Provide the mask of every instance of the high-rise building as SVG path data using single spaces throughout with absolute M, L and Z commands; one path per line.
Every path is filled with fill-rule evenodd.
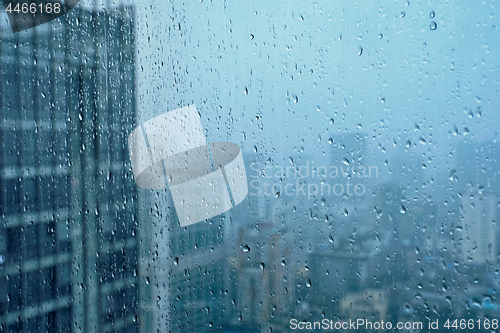
M 152 207 L 152 214 L 141 216 L 141 253 L 140 270 L 143 277 L 141 284 L 141 320 L 140 333 L 161 332 L 220 332 L 227 305 L 229 301 L 227 287 L 224 282 L 227 272 L 228 262 L 226 258 L 228 254 L 226 227 L 231 217 L 231 211 L 210 219 L 184 227 L 180 227 L 173 202 L 167 191 L 157 196 L 155 192 L 152 199 L 149 193 L 143 196 L 145 207 Z M 167 198 L 159 205 L 161 195 Z
M 293 286 L 294 273 L 291 268 L 293 260 L 290 251 L 290 245 L 285 241 L 291 232 L 277 223 L 272 222 L 259 222 L 259 228 L 238 226 L 236 244 L 241 244 L 231 261 L 231 275 L 233 282 L 228 287 L 231 304 L 225 328 L 239 329 L 246 328 L 254 332 L 270 329 L 274 331 L 281 331 L 286 316 L 277 308 L 289 308 L 295 304 L 292 294 Z
M 492 194 L 496 196 L 500 195 L 500 173 L 497 169 L 500 162 L 500 144 L 496 140 L 492 140 L 477 142 L 470 140 L 465 140 L 458 143 L 456 147 L 456 156 L 457 156 L 455 168 L 450 173 L 449 177 L 458 184 L 460 192 L 463 192 L 471 185 L 477 188 L 488 188 Z
M 495 226 L 496 212 L 496 200 L 494 196 L 479 192 L 477 189 L 470 189 L 462 198 L 462 209 L 463 209 L 461 246 L 462 250 L 462 257 L 465 263 L 477 264 L 496 263 L 496 230 Z
M 331 137 L 330 164 L 326 171 L 328 184 L 331 186 L 331 198 L 342 198 L 343 202 L 347 198 L 355 201 L 356 205 L 363 204 L 367 200 L 363 200 L 371 190 L 372 184 L 379 176 L 379 171 L 377 166 L 369 164 L 369 147 L 365 133 L 342 133 Z
M 129 164 L 127 136 L 135 125 L 136 102 L 135 93 L 134 7 L 124 7 L 111 11 L 91 11 L 79 6 L 66 15 L 35 28 L 13 34 L 7 25 L 2 25 L 0 34 L 0 214 L 0 332 L 136 332 L 138 324 L 138 289 L 137 194 Z M 1 22 L 8 22 L 3 12 Z
M 500 175 L 497 170 L 500 159 L 500 145 L 493 140 L 478 142 L 467 140 L 457 143 L 457 157 L 455 169 L 451 171 L 449 177 L 453 184 L 461 195 L 460 207 L 460 223 L 463 228 L 460 232 L 462 257 L 465 263 L 480 264 L 496 262 L 496 251 L 498 235 L 495 220 L 497 216 L 498 207 L 495 202 L 500 194 Z

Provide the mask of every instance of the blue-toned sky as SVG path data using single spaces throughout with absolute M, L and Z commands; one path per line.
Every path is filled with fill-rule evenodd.
M 260 1 L 205 1 L 137 2 L 139 106 L 140 118 L 146 120 L 162 112 L 195 102 L 202 116 L 202 122 L 210 141 L 233 141 L 243 146 L 244 152 L 257 150 L 275 158 L 285 157 L 294 152 L 308 152 L 318 157 L 329 151 L 328 139 L 341 132 L 358 132 L 366 134 L 373 153 L 378 156 L 396 150 L 395 146 L 406 144 L 408 137 L 416 150 L 435 160 L 451 151 L 456 143 L 468 135 L 478 141 L 494 138 L 499 124 L 498 114 L 500 77 L 499 44 L 499 7 L 492 0 L 482 4 L 433 1 L 357 1 L 288 1 L 282 2 Z M 438 27 L 431 30 L 434 21 Z
M 490 140 L 495 137 L 500 121 L 498 114 L 500 77 L 499 44 L 499 6 L 492 0 L 481 3 L 441 1 L 252 1 L 178 1 L 129 1 L 137 7 L 137 65 L 139 120 L 144 121 L 164 112 L 192 103 L 197 105 L 209 141 L 230 141 L 240 144 L 245 152 L 261 152 L 272 158 L 283 159 L 291 154 L 308 153 L 320 158 L 330 152 L 329 139 L 342 132 L 361 133 L 367 136 L 373 156 L 382 161 L 410 140 L 415 151 L 438 161 L 453 150 L 457 142 L 469 138 L 476 141 Z M 103 7 L 106 1 L 83 0 L 81 5 Z M 109 7 L 117 6 L 117 2 L 107 1 Z

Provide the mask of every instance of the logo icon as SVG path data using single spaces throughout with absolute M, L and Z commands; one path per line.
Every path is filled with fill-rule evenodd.
M 79 0 L 4 0 L 5 7 L 12 30 L 15 33 L 38 26 L 53 20 L 67 13 L 78 4 Z
M 130 156 L 135 182 L 139 187 L 149 189 L 170 189 L 181 227 L 205 220 L 226 212 L 243 201 L 248 193 L 248 189 L 246 173 L 240 147 L 234 143 L 224 142 L 212 142 L 207 144 L 195 104 L 165 113 L 150 120 L 133 130 L 128 139 Z

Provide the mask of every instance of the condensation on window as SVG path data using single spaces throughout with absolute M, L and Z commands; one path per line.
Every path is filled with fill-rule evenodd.
M 497 331 L 499 326 L 498 215 L 500 204 L 500 144 L 497 139 L 499 94 L 498 5 L 493 1 L 465 4 L 405 1 L 368 3 L 320 1 L 251 2 L 239 1 L 37 1 L 33 3 L 5 0 L 0 10 L 0 332 L 188 332 L 393 331 L 406 332 L 451 331 Z

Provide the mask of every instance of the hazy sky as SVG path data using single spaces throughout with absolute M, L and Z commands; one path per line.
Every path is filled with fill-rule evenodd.
M 210 141 L 230 140 L 243 146 L 244 150 L 267 150 L 269 155 L 304 149 L 321 154 L 328 150 L 328 139 L 342 131 L 366 133 L 374 150 L 385 148 L 390 150 L 399 133 L 405 132 L 425 151 L 441 152 L 468 133 L 478 140 L 492 138 L 499 124 L 497 113 L 499 82 L 498 39 L 498 9 L 492 1 L 482 5 L 463 3 L 459 9 L 454 3 L 405 1 L 379 3 L 373 2 L 289 1 L 281 2 L 205 1 L 137 1 L 139 105 L 139 114 L 144 120 L 186 104 L 195 103 L 202 115 L 202 121 Z M 438 27 L 431 30 L 434 21 Z
M 494 138 L 500 121 L 498 115 L 500 77 L 499 44 L 499 6 L 490 0 L 481 4 L 444 2 L 440 1 L 388 1 L 384 2 L 320 1 L 285 1 L 281 2 L 228 0 L 166 1 L 126 1 L 136 6 L 137 47 L 138 111 L 140 122 L 170 110 L 195 102 L 202 116 L 201 120 L 209 141 L 230 141 L 241 145 L 244 152 L 257 151 L 274 158 L 284 158 L 293 153 L 309 153 L 321 158 L 331 150 L 329 140 L 342 132 L 361 133 L 366 135 L 373 154 L 382 159 L 410 140 L 415 151 L 437 159 L 452 150 L 455 144 L 468 136 L 477 141 Z M 112 7 L 121 2 L 84 0 L 82 6 Z M 2 14 L 3 26 L 7 16 Z

